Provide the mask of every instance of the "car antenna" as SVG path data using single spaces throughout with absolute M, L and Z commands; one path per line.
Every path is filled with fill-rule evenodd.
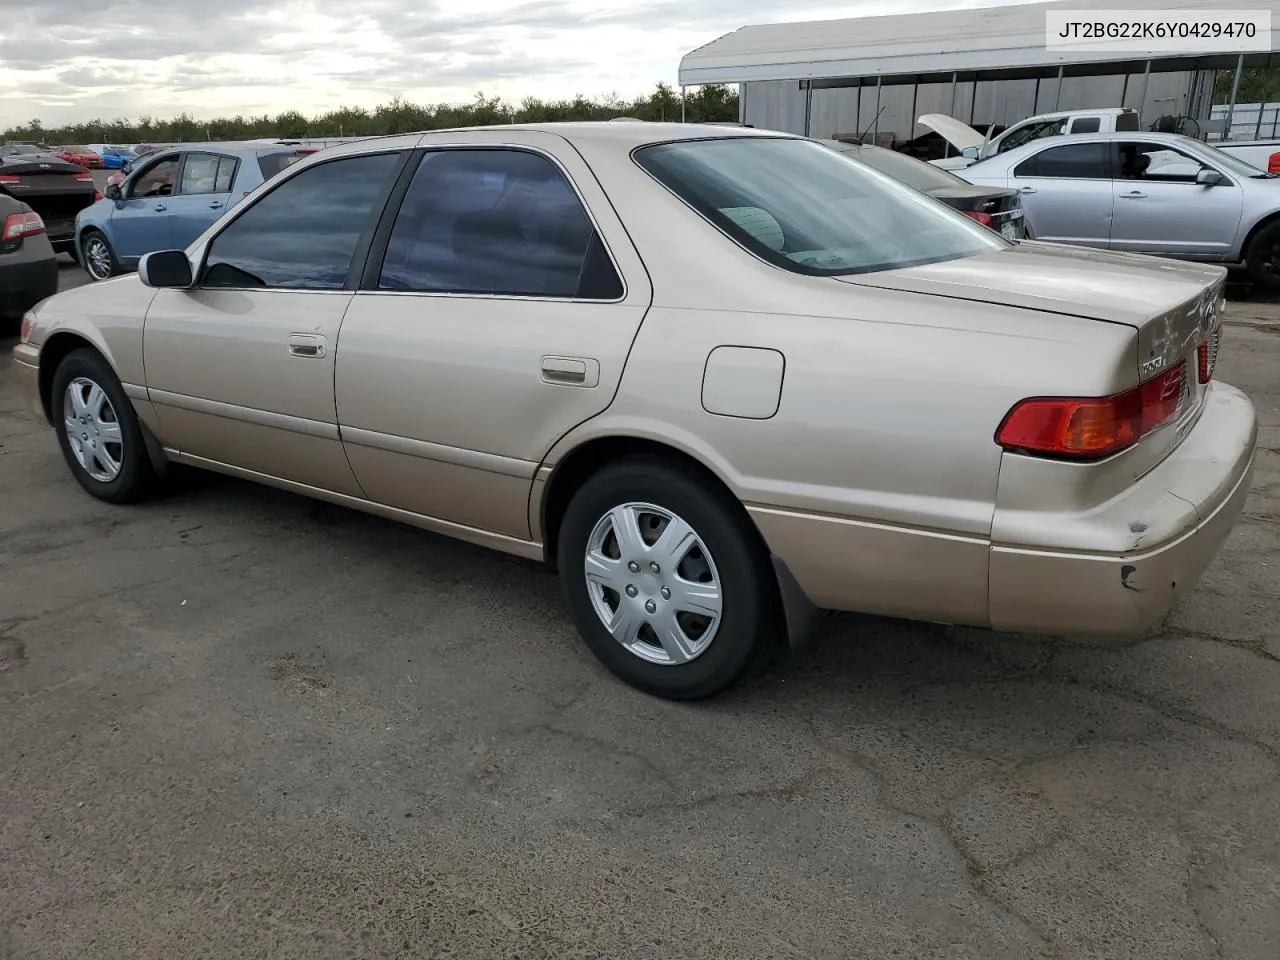
M 863 130 L 858 136 L 858 143 L 863 143 L 866 135 L 878 122 L 880 116 L 888 106 L 882 106 L 873 119 L 872 124 Z

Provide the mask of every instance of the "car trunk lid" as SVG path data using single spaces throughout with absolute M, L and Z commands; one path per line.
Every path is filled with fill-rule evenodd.
M 1133 458 L 1139 476 L 1175 448 L 1197 417 L 1208 383 L 1200 383 L 1200 344 L 1206 344 L 1207 360 L 1215 361 L 1220 337 L 1226 272 L 1222 267 L 1161 260 L 1129 254 L 1026 242 L 1008 249 L 957 260 L 880 273 L 840 277 L 842 282 L 940 297 L 990 303 L 1129 326 L 1136 332 L 1134 385 L 1167 374 L 1181 363 L 1186 364 L 1178 413 L 1168 428 L 1159 430 L 1142 442 L 1143 454 Z
M 49 157 L 32 157 L 7 161 L 0 165 L 0 190 L 27 204 L 43 218 L 49 236 L 53 239 L 61 239 L 73 234 L 75 218 L 79 211 L 95 201 L 97 190 L 90 173 L 83 168 Z

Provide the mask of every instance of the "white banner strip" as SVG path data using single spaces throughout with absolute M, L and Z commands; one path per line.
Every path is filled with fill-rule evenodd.
M 1114 52 L 1156 55 L 1271 52 L 1271 10 L 1218 10 L 1142 11 L 1113 10 L 1046 11 L 1046 48 L 1067 51 Z

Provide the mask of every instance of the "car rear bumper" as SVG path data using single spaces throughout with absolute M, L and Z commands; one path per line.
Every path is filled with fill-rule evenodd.
M 1219 551 L 1238 518 L 1248 494 L 1255 461 L 1257 422 L 1253 405 L 1241 390 L 1216 382 L 1209 387 L 1200 418 L 1179 447 L 1120 496 L 1089 514 L 1087 527 L 1098 532 L 1099 548 L 1095 553 L 1080 547 L 1077 521 L 1071 550 L 1056 550 L 1050 545 L 992 544 L 990 560 L 990 624 L 994 629 L 1025 632 L 1072 634 L 1126 634 L 1140 631 L 1158 622 L 1195 583 Z M 1122 553 L 1112 549 L 1119 535 L 1131 545 Z
M 1173 453 L 1112 501 L 1080 514 L 1050 511 L 1015 525 L 1038 542 L 996 543 L 975 534 L 957 534 L 754 504 L 747 509 L 773 555 L 784 565 L 805 597 L 817 607 L 1029 633 L 1117 635 L 1136 633 L 1160 620 L 1194 584 L 1219 551 L 1239 515 L 1249 491 L 1257 440 L 1257 418 L 1250 399 L 1234 387 L 1215 382 L 1207 390 L 1199 419 Z M 996 509 L 994 529 L 1010 528 Z
M 10 264 L 0 264 L 0 316 L 6 317 L 19 316 L 40 301 L 56 293 L 59 281 L 57 260 L 47 256 L 40 259 L 28 259 Z

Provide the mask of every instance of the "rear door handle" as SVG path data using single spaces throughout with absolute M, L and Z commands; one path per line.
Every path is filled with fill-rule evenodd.
M 1026 194 L 1033 194 L 1037 192 L 1037 188 L 1030 186 L 1025 186 L 1021 188 L 1021 193 Z
M 222 207 L 222 202 L 218 201 L 214 201 L 209 204 L 209 208 L 216 209 Z
M 1148 197 L 1145 193 L 1138 191 L 1131 191 L 1131 192 L 1120 194 L 1120 198 L 1131 199 L 1139 199 Z
M 167 210 L 167 205 L 161 203 L 157 203 L 154 207 L 154 210 L 159 211 L 163 211 Z
M 291 334 L 288 341 L 289 353 L 294 356 L 305 358 L 322 358 L 326 356 L 325 338 L 321 336 L 312 334 Z
M 599 362 L 593 359 L 557 356 L 544 356 L 541 360 L 541 380 L 547 384 L 586 387 L 596 387 L 599 381 Z

